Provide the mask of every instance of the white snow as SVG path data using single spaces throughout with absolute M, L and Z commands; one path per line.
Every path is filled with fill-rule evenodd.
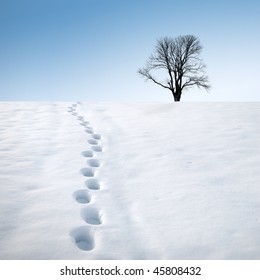
M 260 253 L 260 140 L 260 103 L 186 103 L 154 104 L 72 103 L 0 102 L 0 259 L 260 259 Z

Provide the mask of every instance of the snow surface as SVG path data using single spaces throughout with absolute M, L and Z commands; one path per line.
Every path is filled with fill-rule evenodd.
M 1 102 L 0 110 L 0 259 L 260 259 L 260 169 L 260 103 L 175 103 L 165 104 L 65 103 L 37 103 Z

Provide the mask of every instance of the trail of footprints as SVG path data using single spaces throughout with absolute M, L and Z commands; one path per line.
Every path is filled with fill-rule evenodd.
M 80 123 L 85 129 L 86 133 L 91 137 L 88 141 L 90 145 L 90 149 L 82 152 L 82 156 L 87 159 L 86 163 L 87 163 L 86 167 L 82 168 L 80 172 L 82 176 L 86 177 L 85 186 L 86 188 L 75 191 L 73 195 L 74 199 L 80 204 L 85 206 L 81 209 L 80 213 L 82 221 L 86 224 L 82 226 L 73 230 L 71 234 L 77 246 L 80 250 L 87 251 L 93 250 L 95 246 L 94 231 L 94 227 L 102 225 L 102 213 L 92 202 L 91 192 L 100 190 L 100 184 L 99 179 L 95 178 L 95 174 L 97 170 L 100 166 L 101 162 L 96 156 L 101 153 L 103 149 L 100 143 L 102 136 L 99 134 L 94 133 L 94 129 L 91 126 L 89 122 L 85 120 L 83 116 L 79 116 L 76 110 L 79 103 L 69 106 L 68 110 L 72 115 L 76 117 Z

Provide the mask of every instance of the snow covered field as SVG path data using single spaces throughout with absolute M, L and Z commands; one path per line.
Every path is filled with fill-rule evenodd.
M 260 103 L 174 103 L 165 104 L 65 103 L 1 102 L 0 110 L 0 259 L 260 259 Z

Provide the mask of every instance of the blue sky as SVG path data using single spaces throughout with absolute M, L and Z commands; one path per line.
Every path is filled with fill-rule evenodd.
M 217 1 L 195 0 L 180 1 L 172 0 L 26 0 L 0 0 L 0 100 L 41 101 L 68 101 L 72 100 L 93 101 L 160 101 L 165 102 L 173 100 L 170 92 L 140 78 L 137 73 L 138 68 L 143 66 L 154 49 L 157 39 L 165 36 L 174 37 L 180 35 L 191 34 L 198 37 L 204 47 L 202 54 L 212 86 L 210 93 L 191 89 L 183 94 L 182 101 L 260 101 L 259 81 L 260 47 L 259 27 L 260 23 L 260 2 L 256 0 L 250 1 L 221 0 Z

